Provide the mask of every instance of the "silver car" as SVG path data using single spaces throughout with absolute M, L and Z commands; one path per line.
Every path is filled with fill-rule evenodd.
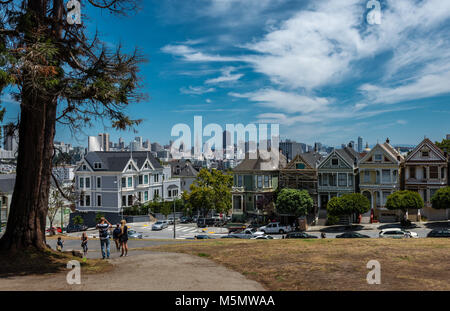
M 142 234 L 137 232 L 134 230 L 128 230 L 128 237 L 132 239 L 141 239 L 143 238 Z
M 168 227 L 168 225 L 166 221 L 157 221 L 156 223 L 152 225 L 152 230 L 156 231 L 157 230 L 161 230 Z

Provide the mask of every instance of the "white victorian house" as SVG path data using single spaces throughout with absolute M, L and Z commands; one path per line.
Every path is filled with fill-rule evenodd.
M 124 208 L 158 199 L 165 201 L 171 201 L 181 197 L 180 180 L 171 178 L 171 167 L 163 167 L 157 159 L 152 156 L 150 152 L 89 152 L 78 164 L 75 170 L 75 188 L 79 198 L 76 203 L 76 210 L 83 212 L 95 212 L 118 213 Z

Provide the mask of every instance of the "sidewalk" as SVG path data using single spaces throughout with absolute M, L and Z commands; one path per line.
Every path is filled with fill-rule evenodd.
M 392 223 L 385 223 L 359 224 L 355 223 L 351 224 L 352 226 L 357 227 L 358 227 L 358 230 L 378 230 L 378 227 L 383 226 L 390 227 L 388 226 L 397 227 L 401 227 L 400 223 L 399 222 L 396 222 Z M 307 230 L 309 232 L 318 232 L 324 229 L 332 230 L 334 228 L 338 229 L 340 228 L 347 227 L 344 225 L 340 225 L 322 226 L 316 225 L 318 226 L 309 226 Z M 418 228 L 426 228 L 426 224 L 431 223 L 435 223 L 432 221 L 428 222 L 412 222 L 412 225 L 415 225 L 417 229 Z M 436 221 L 436 223 L 442 222 L 440 221 Z

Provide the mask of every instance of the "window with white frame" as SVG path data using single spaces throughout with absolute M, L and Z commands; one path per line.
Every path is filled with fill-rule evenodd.
M 133 195 L 128 195 L 128 200 L 127 204 L 128 202 L 127 206 L 132 206 L 133 204 Z
M 352 174 L 348 174 L 348 186 L 353 186 L 353 175 Z
M 144 184 L 148 184 L 149 182 L 148 174 L 144 175 Z
M 365 183 L 369 183 L 370 181 L 370 172 L 368 171 L 364 171 L 364 181 Z
M 145 191 L 144 194 L 144 201 L 148 201 L 148 191 Z
M 270 186 L 269 181 L 269 177 L 270 176 L 266 175 L 264 177 L 264 186 L 265 188 L 269 188 Z
M 338 166 L 339 165 L 339 161 L 338 158 L 332 158 L 331 163 L 332 161 L 332 166 Z
M 438 173 L 439 175 L 439 170 L 438 166 L 430 166 L 429 171 L 430 179 L 437 179 L 439 178 Z
M 102 163 L 100 162 L 95 162 L 94 165 L 94 169 L 101 169 L 102 167 Z
M 79 177 L 79 188 L 84 189 L 82 188 L 86 188 L 89 189 L 90 187 L 90 177 Z
M 340 187 L 344 187 L 347 186 L 347 174 L 343 173 L 339 173 L 338 176 L 338 184 Z
M 159 189 L 154 189 L 154 196 L 152 197 L 156 198 L 159 197 Z
M 383 183 L 387 183 L 391 182 L 391 171 L 388 169 L 383 169 L 382 172 L 382 181 Z
M 159 174 L 155 174 L 154 177 L 154 182 L 157 183 L 159 182 Z
M 126 186 L 126 179 L 127 178 L 123 177 L 122 176 L 121 181 L 122 188 L 125 188 Z
M 95 187 L 100 188 L 102 187 L 101 183 L 102 185 L 102 178 L 101 177 L 97 177 L 96 179 L 97 183 L 97 186 Z
M 243 185 L 243 177 L 242 175 L 238 175 L 237 178 L 237 185 L 238 187 L 242 187 Z
M 138 184 L 141 185 L 143 184 L 143 175 L 139 175 L 138 178 Z
M 91 206 L 91 196 L 87 194 L 80 196 L 80 206 L 84 206 L 88 207 Z
M 382 160 L 382 154 L 375 154 L 374 157 L 374 161 L 379 162 L 383 161 Z
M 102 196 L 101 195 L 97 195 L 97 206 L 100 207 L 102 206 Z
M 128 188 L 134 187 L 133 186 L 133 178 L 132 177 L 128 177 L 128 183 L 127 184 Z
M 257 177 L 257 186 L 258 188 L 262 188 L 262 180 L 263 176 L 259 175 Z

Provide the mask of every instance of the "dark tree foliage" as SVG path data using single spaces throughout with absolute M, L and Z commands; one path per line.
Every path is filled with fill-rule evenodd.
M 132 120 L 123 111 L 130 103 L 140 101 L 144 96 L 138 92 L 139 87 L 138 68 L 143 59 L 136 50 L 129 54 L 123 52 L 120 46 L 115 50 L 108 50 L 96 35 L 90 39 L 86 36 L 84 24 L 68 23 L 67 18 L 66 2 L 62 0 L 0 0 L 0 93 L 6 89 L 15 91 L 12 95 L 20 104 L 20 114 L 18 123 L 19 141 L 16 180 L 6 232 L 0 241 L 0 250 L 13 252 L 33 248 L 42 251 L 45 247 L 45 228 L 54 149 L 55 124 L 58 122 L 76 131 L 96 120 L 105 118 L 111 121 L 113 127 L 122 130 L 139 124 L 140 120 Z M 135 7 L 135 2 L 124 0 L 80 0 L 82 9 L 89 4 L 116 14 L 130 13 Z
M 311 211 L 313 204 L 313 200 L 310 196 L 307 190 L 303 190 L 284 188 L 279 193 L 277 197 L 276 204 L 276 212 L 281 215 L 291 215 L 299 217 L 308 215 L 308 211 Z
M 446 187 L 442 188 L 437 191 L 436 192 L 431 199 L 433 209 L 445 209 L 450 208 L 450 185 Z
M 339 197 L 334 197 L 328 202 L 327 207 L 327 213 L 333 216 L 339 216 L 357 214 L 363 214 L 370 209 L 370 203 L 368 199 L 364 195 L 357 193 L 350 194 L 346 194 Z

